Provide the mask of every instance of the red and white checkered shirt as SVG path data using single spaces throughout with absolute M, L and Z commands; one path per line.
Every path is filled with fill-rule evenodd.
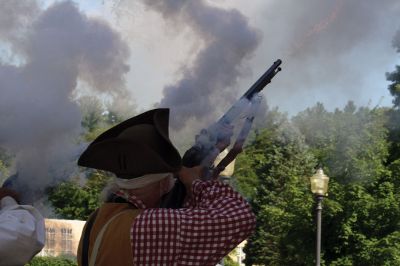
M 137 207 L 145 210 L 134 220 L 131 230 L 131 241 L 134 265 L 189 265 L 214 266 L 228 253 L 251 234 L 255 226 L 255 217 L 248 204 L 240 195 L 227 185 L 217 181 L 194 181 L 192 199 L 185 208 L 177 209 L 146 209 L 143 203 L 135 197 L 120 192 L 116 194 L 122 196 Z

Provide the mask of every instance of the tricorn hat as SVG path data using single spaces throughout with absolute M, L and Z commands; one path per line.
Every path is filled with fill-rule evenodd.
M 181 165 L 181 158 L 179 153 L 170 141 L 168 132 L 169 120 L 169 109 L 162 109 L 151 110 L 131 118 L 117 125 L 106 131 L 96 138 L 87 148 L 80 157 L 78 161 L 78 165 L 107 171 L 115 173 L 118 177 L 130 179 L 148 174 L 174 172 L 180 169 Z

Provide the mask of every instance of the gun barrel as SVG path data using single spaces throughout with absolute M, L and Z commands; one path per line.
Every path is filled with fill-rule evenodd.
M 260 92 L 267 84 L 271 82 L 272 78 L 282 69 L 278 66 L 280 66 L 282 62 L 282 60 L 278 59 L 278 60 L 274 62 L 272 66 L 251 86 L 244 94 L 242 97 L 244 97 L 250 100 L 254 95 L 256 93 Z
M 246 104 L 250 103 L 254 95 L 262 90 L 267 84 L 271 82 L 272 78 L 281 70 L 280 66 L 283 61 L 279 59 L 274 62 L 272 66 L 251 86 L 235 104 L 231 106 L 229 110 L 217 121 L 217 123 L 230 124 L 243 110 L 247 106 Z

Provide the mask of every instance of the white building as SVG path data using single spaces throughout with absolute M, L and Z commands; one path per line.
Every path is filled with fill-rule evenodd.
M 45 246 L 39 254 L 39 256 L 57 256 L 61 255 L 70 256 L 76 257 L 80 238 L 86 221 L 74 220 L 46 219 L 45 219 L 45 223 L 46 239 Z

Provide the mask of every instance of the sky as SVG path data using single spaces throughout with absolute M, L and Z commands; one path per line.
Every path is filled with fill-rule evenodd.
M 234 85 L 228 84 L 238 97 L 278 58 L 283 59 L 282 70 L 263 93 L 270 106 L 277 106 L 280 110 L 294 114 L 318 102 L 323 102 L 328 109 L 341 108 L 351 99 L 358 105 L 379 105 L 390 106 L 392 98 L 387 89 L 386 73 L 394 70 L 395 65 L 400 62 L 392 43 L 395 34 L 400 28 L 400 1 L 377 1 L 335 0 L 327 1 L 313 0 L 291 1 L 271 1 L 209 0 L 207 4 L 224 10 L 235 9 L 248 21 L 249 27 L 260 35 L 257 45 L 240 63 L 241 70 Z M 148 108 L 161 101 L 166 88 L 181 78 L 182 68 L 189 67 L 194 59 L 193 53 L 199 53 L 198 43 L 200 34 L 195 32 L 186 18 L 179 23 L 187 24 L 171 23 L 158 10 L 147 6 L 140 1 L 130 4 L 125 1 L 113 1 L 112 10 L 107 2 L 99 9 L 103 10 L 131 47 L 130 70 L 127 76 L 127 88 L 131 91 L 139 107 Z
M 387 88 L 388 83 L 385 78 L 385 73 L 393 70 L 400 61 L 391 43 L 396 32 L 400 27 L 400 20 L 397 15 L 400 10 L 400 3 L 395 0 L 374 1 L 338 0 L 323 1 L 317 0 L 288 1 L 258 0 L 247 1 L 241 0 L 207 0 L 202 7 L 209 6 L 223 10 L 235 9 L 247 22 L 252 31 L 257 32 L 259 40 L 246 57 L 235 63 L 239 64 L 241 69 L 231 77 L 235 84 L 227 84 L 225 89 L 230 91 L 227 102 L 221 101 L 222 109 L 228 106 L 255 82 L 260 75 L 278 58 L 283 60 L 283 70 L 263 92 L 269 106 L 277 106 L 280 110 L 294 114 L 318 102 L 323 102 L 328 109 L 344 106 L 348 100 L 353 100 L 358 105 L 379 105 L 390 106 L 392 100 Z M 160 105 L 169 87 L 181 79 L 185 69 L 192 67 L 193 62 L 201 51 L 203 36 L 184 18 L 173 23 L 158 10 L 142 1 L 110 0 L 87 0 L 75 2 L 79 9 L 87 15 L 107 21 L 114 30 L 120 34 L 129 47 L 129 58 L 126 63 L 131 67 L 125 77 L 127 90 L 131 93 L 131 98 L 141 111 Z M 45 8 L 58 1 L 50 0 L 41 0 L 41 5 Z M 178 3 L 185 1 L 165 1 Z
M 321 101 L 328 110 L 343 108 L 350 99 L 358 106 L 392 106 L 384 73 L 393 71 L 400 62 L 400 1 L 396 0 L 199 0 L 94 0 L 76 1 L 34 0 L 0 0 L 0 146 L 16 156 L 16 168 L 25 183 L 32 180 L 42 187 L 49 182 L 49 176 L 69 176 L 68 162 L 79 155 L 85 145 L 77 146 L 75 141 L 81 130 L 81 115 L 78 98 L 88 95 L 107 101 L 109 110 L 128 114 L 156 107 L 171 107 L 171 127 L 176 138 L 191 136 L 218 118 L 278 59 L 282 59 L 282 70 L 260 94 L 264 97 L 262 110 L 278 107 L 280 111 L 293 115 Z

